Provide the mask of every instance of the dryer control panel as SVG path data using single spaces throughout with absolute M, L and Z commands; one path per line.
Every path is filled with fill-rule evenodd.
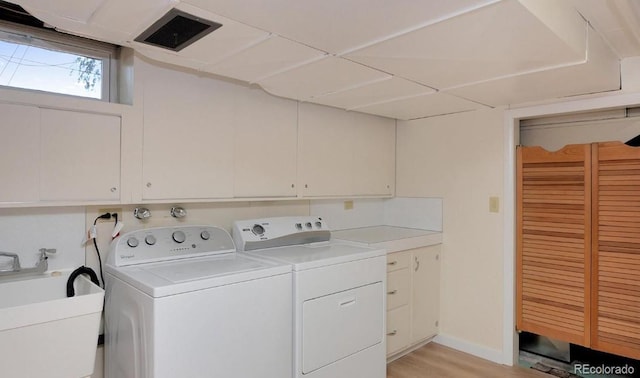
M 202 256 L 231 253 L 235 253 L 235 246 L 231 237 L 226 230 L 213 226 L 176 226 L 174 227 L 161 227 L 138 230 L 123 234 L 112 242 L 109 255 L 106 263 L 113 266 L 124 266 Z
M 235 221 L 232 231 L 236 246 L 239 251 L 247 251 L 251 250 L 292 245 L 306 244 L 326 241 L 330 240 L 330 231 L 328 226 L 324 220 L 320 217 L 314 216 L 296 216 L 292 217 L 280 217 Z

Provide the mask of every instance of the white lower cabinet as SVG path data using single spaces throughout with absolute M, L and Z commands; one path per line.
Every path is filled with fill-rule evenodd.
M 438 332 L 440 289 L 440 246 L 438 245 L 413 250 L 412 289 L 412 297 L 411 301 L 412 309 L 412 321 L 411 344 L 418 343 L 437 334 Z
M 440 277 L 440 245 L 433 245 L 389 254 L 387 258 L 387 357 L 396 355 L 438 334 Z

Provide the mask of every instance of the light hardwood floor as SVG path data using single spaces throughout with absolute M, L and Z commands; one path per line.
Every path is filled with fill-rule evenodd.
M 493 363 L 483 359 L 473 356 L 434 343 L 430 343 L 425 346 L 389 364 L 387 370 L 387 378 L 474 378 L 478 377 L 495 378 L 547 378 L 552 376 L 534 370 L 521 367 L 509 367 Z

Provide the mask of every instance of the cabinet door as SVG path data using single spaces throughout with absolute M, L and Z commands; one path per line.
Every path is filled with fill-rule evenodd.
M 40 168 L 40 199 L 44 201 L 66 200 L 70 201 L 85 200 L 119 200 L 120 193 L 120 117 L 114 116 L 47 109 L 41 109 Z
M 411 342 L 415 343 L 437 334 L 438 330 L 440 289 L 440 245 L 437 245 L 413 250 L 413 256 L 412 267 L 413 271 L 412 284 L 412 323 Z
M 0 132 L 3 137 L 0 140 L 0 149 L 4 155 L 0 162 L 0 175 L 2 182 L 0 186 L 0 202 L 34 202 L 39 200 L 39 136 L 40 124 L 39 109 L 35 107 L 0 104 Z
M 305 103 L 299 106 L 299 143 L 298 148 L 301 194 L 308 197 L 331 196 L 392 195 L 395 174 L 395 121 L 388 119 Z
M 287 100 L 268 95 L 261 90 L 245 90 L 238 100 L 235 129 L 234 178 L 234 197 L 292 197 L 296 195 L 297 143 L 297 105 L 295 101 Z
M 352 113 L 353 123 L 352 158 L 352 193 L 360 195 L 392 195 L 395 181 L 395 120 L 358 113 Z
M 342 110 L 305 103 L 299 105 L 299 130 L 298 149 L 300 182 L 302 195 L 307 197 L 318 196 L 339 196 L 352 194 L 351 186 L 352 144 L 352 136 L 350 114 Z
M 144 98 L 143 199 L 188 199 L 233 197 L 234 114 L 238 88 L 231 84 L 206 78 L 193 74 L 149 66 L 145 73 L 143 94 Z

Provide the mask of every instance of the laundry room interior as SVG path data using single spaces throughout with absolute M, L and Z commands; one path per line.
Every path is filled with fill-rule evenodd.
M 240 378 L 327 378 L 631 376 L 640 368 L 640 241 L 640 197 L 640 21 L 640 4 L 633 0 L 592 0 L 320 1 L 149 0 L 130 2 L 119 0 L 65 1 L 0 0 L 0 303 L 0 354 L 7 357 L 0 377 L 156 378 L 236 376 Z M 237 362 L 255 358 L 255 365 Z

